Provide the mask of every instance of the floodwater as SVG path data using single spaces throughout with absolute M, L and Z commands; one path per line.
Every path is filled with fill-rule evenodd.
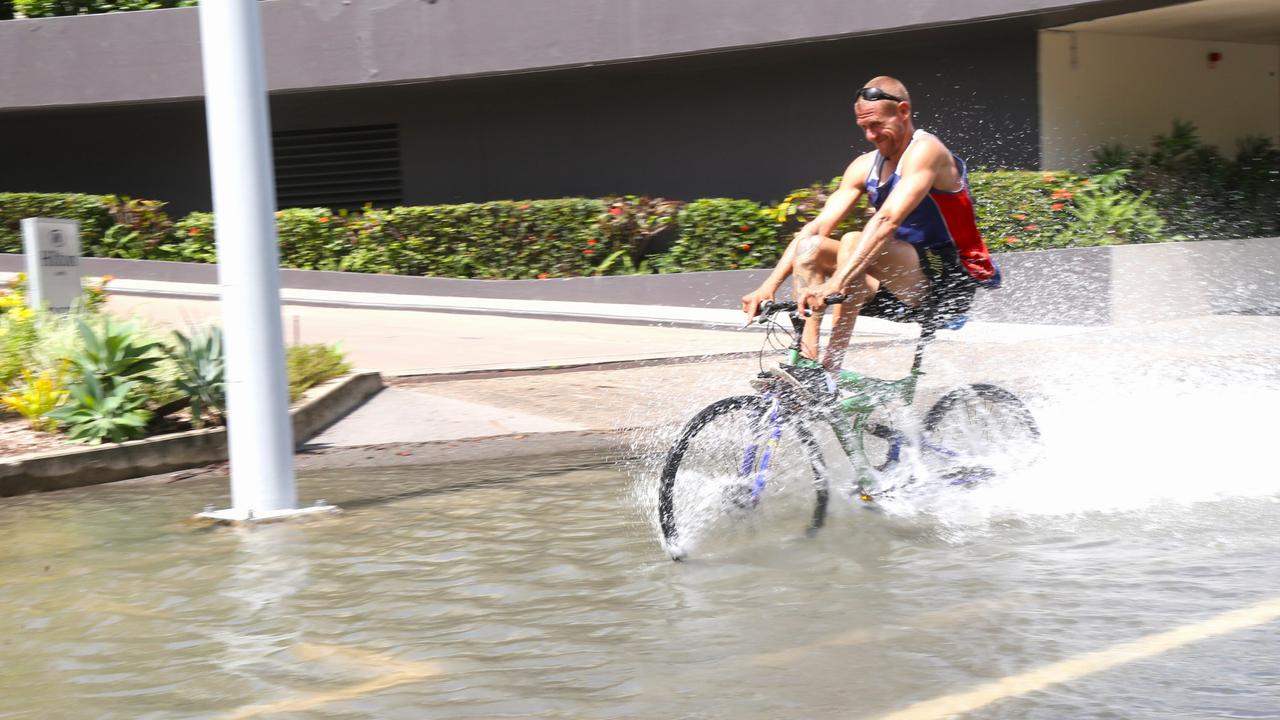
M 1026 719 L 1280 718 L 1280 611 L 1268 603 L 1280 596 L 1280 478 L 1236 427 L 1213 461 L 1159 460 L 1123 445 L 1174 431 L 1174 419 L 1138 438 L 1102 418 L 1090 463 L 1070 443 L 1047 447 L 1050 463 L 975 491 L 870 511 L 837 494 L 828 526 L 811 540 L 792 527 L 758 527 L 737 546 L 673 564 L 655 537 L 649 467 L 575 456 L 440 467 L 327 472 L 300 477 L 301 496 L 335 502 L 346 511 L 325 519 L 240 529 L 194 527 L 183 520 L 209 502 L 225 502 L 225 479 L 108 486 L 0 501 L 0 713 L 2 718 L 803 718 L 954 717 Z M 1070 411 L 1044 413 L 1045 435 L 1079 426 Z

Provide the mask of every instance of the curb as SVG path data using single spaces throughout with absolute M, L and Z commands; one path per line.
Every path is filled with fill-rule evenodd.
M 0 497 L 81 487 L 199 467 L 227 459 L 226 428 L 211 428 L 170 434 L 118 444 L 26 455 L 0 460 Z M 349 375 L 322 386 L 301 405 L 290 412 L 296 448 L 350 412 L 382 388 L 382 378 L 377 372 L 363 372 Z

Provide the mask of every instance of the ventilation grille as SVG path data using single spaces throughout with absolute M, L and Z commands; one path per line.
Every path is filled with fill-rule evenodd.
M 273 144 L 278 207 L 319 207 L 356 209 L 368 203 L 382 207 L 401 204 L 403 199 L 398 130 L 396 125 L 369 126 L 274 132 Z

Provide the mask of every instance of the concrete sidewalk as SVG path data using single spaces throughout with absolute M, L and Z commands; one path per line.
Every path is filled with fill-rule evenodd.
M 392 295 L 308 290 L 302 298 L 297 291 L 285 291 L 284 329 L 289 342 L 339 342 L 358 368 L 382 371 L 392 385 L 311 442 L 317 450 L 558 433 L 614 432 L 625 428 L 670 428 L 715 397 L 747 391 L 767 336 L 757 329 L 740 330 L 737 310 Z M 1069 374 L 1090 363 L 1121 356 L 1129 359 L 1261 355 L 1271 361 L 1280 356 L 1280 318 L 1205 316 L 1138 328 L 971 323 L 959 332 L 942 332 L 928 359 L 927 385 L 940 388 L 949 383 L 989 381 L 1020 387 L 1026 377 L 1045 382 L 1049 372 Z M 135 281 L 116 281 L 107 307 L 116 314 L 135 315 L 159 326 L 181 327 L 219 320 L 216 286 L 154 286 Z M 849 360 L 856 368 L 884 377 L 900 376 L 908 370 L 916 327 L 863 318 Z M 696 320 L 703 327 L 671 326 L 670 316 Z M 555 371 L 566 366 L 588 366 L 573 372 Z M 508 314 L 517 301 L 523 315 Z M 776 363 L 777 352 L 764 359 Z

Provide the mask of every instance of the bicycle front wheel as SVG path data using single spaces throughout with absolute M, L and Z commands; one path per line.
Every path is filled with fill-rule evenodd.
M 1037 423 L 1023 402 L 1010 392 L 997 386 L 986 384 L 973 384 L 952 390 L 939 399 L 926 414 L 922 430 L 921 449 L 926 461 L 940 478 L 957 485 L 970 485 L 990 479 L 1000 469 L 1007 468 L 1025 459 L 1038 446 L 1040 433 Z
M 665 547 L 674 560 L 682 560 L 693 546 L 710 547 L 740 544 L 753 535 L 775 528 L 805 524 L 812 533 L 824 524 L 828 499 L 828 486 L 819 443 L 803 423 L 773 400 L 762 396 L 737 396 L 722 399 L 700 411 L 684 428 L 668 453 L 659 484 L 658 517 Z

